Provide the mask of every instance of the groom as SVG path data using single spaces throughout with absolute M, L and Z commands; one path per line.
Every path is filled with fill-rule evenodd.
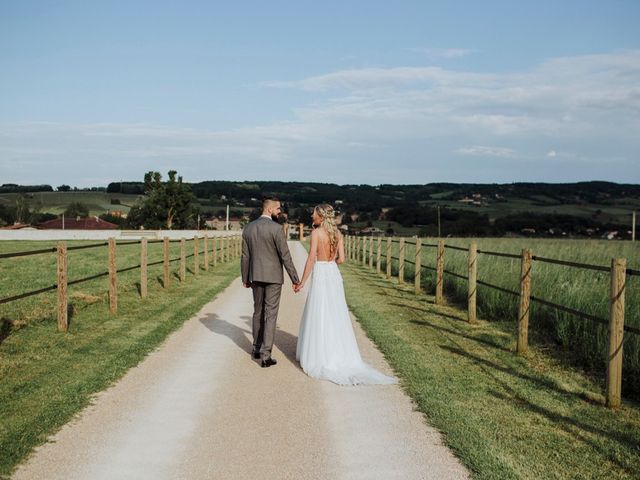
M 251 287 L 253 292 L 254 308 L 252 329 L 253 333 L 253 358 L 260 359 L 263 368 L 274 365 L 278 362 L 271 357 L 276 328 L 276 323 L 282 287 L 284 280 L 283 270 L 284 266 L 295 288 L 299 283 L 298 275 L 292 261 L 282 226 L 275 221 L 282 209 L 279 200 L 274 197 L 264 197 L 262 205 L 262 216 L 247 225 L 243 230 L 242 258 L 241 262 L 242 280 L 245 287 Z

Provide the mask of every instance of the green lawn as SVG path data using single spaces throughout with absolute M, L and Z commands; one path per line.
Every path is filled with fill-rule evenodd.
M 130 210 L 130 206 L 134 205 L 140 196 L 129 194 L 98 192 L 75 192 L 36 192 L 28 194 L 28 198 L 29 206 L 31 210 L 38 206 L 41 213 L 50 213 L 58 215 L 62 214 L 71 202 L 77 202 L 81 203 L 88 207 L 90 215 L 100 215 L 109 211 L 118 210 L 126 213 Z M 0 194 L 0 203 L 7 206 L 14 205 L 18 194 L 10 193 L 12 194 Z M 120 204 L 111 204 L 112 199 L 120 200 Z
M 348 303 L 369 336 L 378 345 L 401 379 L 401 385 L 415 401 L 430 423 L 442 432 L 446 443 L 478 479 L 561 479 L 640 478 L 640 407 L 626 400 L 619 411 L 611 411 L 603 406 L 603 392 L 600 384 L 585 376 L 580 369 L 572 369 L 563 353 L 543 341 L 534 341 L 526 358 L 515 355 L 515 323 L 512 319 L 468 325 L 464 312 L 456 308 L 435 306 L 431 295 L 413 295 L 413 284 L 400 286 L 359 265 L 348 263 L 342 267 Z
M 211 265 L 208 271 L 201 270 L 204 256 L 200 255 L 201 268 L 197 279 L 193 274 L 193 258 L 187 259 L 187 281 L 181 285 L 177 276 L 178 262 L 171 264 L 172 278 L 169 290 L 161 288 L 162 265 L 149 268 L 149 296 L 142 301 L 139 296 L 139 269 L 119 275 L 118 315 L 113 316 L 108 313 L 107 287 L 105 278 L 69 287 L 71 316 L 69 333 L 57 332 L 55 317 L 55 295 L 45 294 L 0 306 L 4 326 L 0 346 L 0 476 L 7 477 L 15 466 L 25 458 L 33 448 L 44 441 L 89 403 L 92 395 L 106 388 L 138 363 L 170 334 L 227 286 L 239 273 L 238 261 Z M 0 260 L 1 297 L 54 283 L 55 256 L 51 253 L 37 256 Z M 69 253 L 70 279 L 77 278 L 106 270 L 106 248 L 73 251 Z M 139 245 L 123 245 L 118 247 L 118 268 L 139 264 Z M 45 246 L 34 242 L 8 242 L 0 245 L 1 252 L 36 249 Z M 161 259 L 161 244 L 149 246 L 149 262 Z M 187 242 L 187 254 L 193 253 L 193 243 Z M 177 255 L 177 244 L 172 244 L 172 259 Z

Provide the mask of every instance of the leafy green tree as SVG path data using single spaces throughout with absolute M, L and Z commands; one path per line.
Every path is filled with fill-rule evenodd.
M 65 184 L 58 186 L 57 189 L 59 192 L 67 192 L 71 190 L 71 187 L 68 185 Z
M 187 229 L 196 227 L 199 211 L 194 204 L 195 199 L 190 186 L 184 183 L 182 177 L 178 176 L 176 170 L 170 170 L 168 174 L 168 180 L 163 182 L 161 173 L 151 171 L 146 173 L 144 177 L 144 186 L 145 198 L 130 210 L 128 218 L 129 224 L 136 228 L 141 226 L 152 229 Z
M 23 193 L 17 196 L 16 200 L 15 221 L 19 223 L 27 223 L 30 219 L 30 210 L 29 199 Z
M 71 202 L 67 207 L 64 212 L 65 217 L 69 218 L 80 217 L 85 217 L 89 216 L 89 210 L 87 206 L 79 202 Z
M 113 215 L 109 213 L 105 213 L 105 214 L 98 215 L 100 219 L 117 225 L 121 227 L 125 226 L 128 220 L 120 216 Z

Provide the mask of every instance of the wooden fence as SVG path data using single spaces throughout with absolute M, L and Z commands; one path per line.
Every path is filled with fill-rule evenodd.
M 241 253 L 241 236 L 205 236 L 195 236 L 187 241 L 193 241 L 193 253 L 186 255 L 186 239 L 174 240 L 165 237 L 161 240 L 149 240 L 145 238 L 139 240 L 118 242 L 113 238 L 101 243 L 68 247 L 66 242 L 59 242 L 57 247 L 23 252 L 0 254 L 0 259 L 52 253 L 57 253 L 57 283 L 51 286 L 0 299 L 0 305 L 57 289 L 57 317 L 58 329 L 64 332 L 68 331 L 68 287 L 103 277 L 108 277 L 109 309 L 112 314 L 116 314 L 118 309 L 118 274 L 140 268 L 140 298 L 146 298 L 148 290 L 148 267 L 163 264 L 163 277 L 162 284 L 165 289 L 170 288 L 170 262 L 179 262 L 179 278 L 181 282 L 186 281 L 187 258 L 193 258 L 193 275 L 198 276 L 201 265 L 206 272 L 213 263 L 214 267 L 219 262 L 226 262 L 238 258 Z M 68 280 L 68 251 L 97 248 L 108 247 L 107 271 L 83 278 Z M 116 269 L 117 246 L 140 244 L 140 264 L 133 266 Z M 163 243 L 163 260 L 151 263 L 147 262 L 147 250 L 150 243 Z M 180 243 L 180 257 L 171 259 L 169 253 L 169 243 Z M 202 251 L 200 247 L 200 240 L 202 240 Z M 202 253 L 203 261 L 199 260 Z
M 398 283 L 405 283 L 405 263 L 413 264 L 414 268 L 414 285 L 415 293 L 421 293 L 422 269 L 435 270 L 435 303 L 439 305 L 444 303 L 443 289 L 445 274 L 467 281 L 468 285 L 467 306 L 467 318 L 469 323 L 476 324 L 477 286 L 482 285 L 519 298 L 517 320 L 517 338 L 516 353 L 525 354 L 528 349 L 529 314 L 531 302 L 554 308 L 592 322 L 608 325 L 609 336 L 608 355 L 606 378 L 606 405 L 611 408 L 619 408 L 621 401 L 623 345 L 625 332 L 633 334 L 640 334 L 640 328 L 624 324 L 625 310 L 625 285 L 627 276 L 640 276 L 640 271 L 627 268 L 625 258 L 613 258 L 610 267 L 600 266 L 534 256 L 531 249 L 523 249 L 520 255 L 498 252 L 479 250 L 476 243 L 472 243 L 466 248 L 446 244 L 442 239 L 434 243 L 423 243 L 421 238 L 404 238 L 380 237 L 346 236 L 345 241 L 346 257 L 354 263 L 373 268 L 374 250 L 375 250 L 375 270 L 381 273 L 381 258 L 385 255 L 386 277 L 392 278 L 392 261 L 397 261 Z M 608 319 L 602 318 L 542 299 L 531 295 L 532 266 L 535 261 L 610 273 L 610 314 Z M 520 260 L 519 292 L 488 283 L 477 279 L 478 254 L 515 259 Z M 468 258 L 468 275 L 462 275 L 445 269 L 445 249 L 467 252 Z M 434 248 L 435 260 L 435 268 L 422 265 L 422 248 Z M 406 244 L 415 245 L 415 258 L 411 260 L 406 258 Z M 392 243 L 398 243 L 398 257 L 392 256 Z

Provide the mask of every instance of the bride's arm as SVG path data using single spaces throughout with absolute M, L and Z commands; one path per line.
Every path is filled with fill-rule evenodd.
M 336 264 L 340 264 L 344 263 L 345 259 L 343 236 L 339 233 L 337 250 Z
M 307 280 L 310 275 L 317 258 L 317 247 L 318 245 L 317 230 L 314 230 L 311 235 L 311 242 L 308 257 L 305 266 L 303 275 L 301 281 L 299 285 L 299 289 L 303 287 Z

